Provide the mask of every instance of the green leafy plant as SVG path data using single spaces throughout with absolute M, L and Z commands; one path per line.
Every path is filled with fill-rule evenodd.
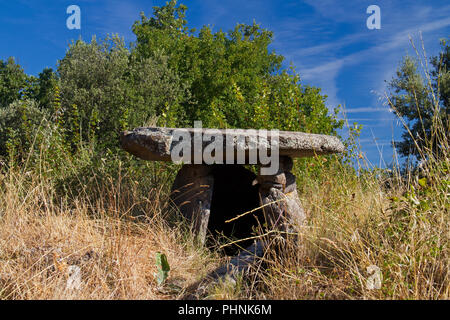
M 162 253 L 158 252 L 156 254 L 156 259 L 157 273 L 155 273 L 155 277 L 158 285 L 161 286 L 164 284 L 167 279 L 169 275 L 170 268 L 166 255 Z

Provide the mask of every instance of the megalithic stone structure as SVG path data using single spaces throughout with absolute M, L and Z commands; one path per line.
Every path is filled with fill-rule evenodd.
M 265 137 L 255 130 L 230 129 L 224 130 L 213 129 L 144 127 L 124 132 L 121 135 L 121 144 L 123 149 L 144 160 L 157 161 L 172 161 L 172 155 L 175 150 L 179 150 L 180 143 L 184 143 L 188 146 L 186 154 L 182 154 L 182 158 L 190 160 L 190 164 L 184 164 L 178 173 L 173 184 L 171 198 L 185 218 L 191 221 L 194 233 L 203 244 L 208 230 L 211 226 L 210 221 L 217 220 L 217 212 L 212 211 L 212 206 L 219 212 L 221 207 L 231 205 L 238 201 L 241 206 L 248 208 L 244 198 L 239 201 L 225 197 L 220 206 L 214 206 L 213 198 L 219 199 L 216 190 L 228 190 L 219 186 L 217 173 L 232 160 L 233 164 L 257 164 L 260 170 L 254 180 L 258 189 L 259 204 L 262 208 L 266 229 L 290 233 L 295 226 L 305 223 L 306 216 L 297 193 L 296 178 L 291 172 L 293 164 L 292 158 L 344 152 L 344 146 L 338 138 L 333 136 L 284 131 L 269 131 Z M 255 255 L 260 255 L 264 246 L 261 242 L 251 245 L 239 255 L 231 260 L 227 266 L 223 266 L 210 276 L 214 278 L 221 277 L 233 270 L 242 271 L 254 262 L 248 253 L 253 251 Z M 238 169 L 235 177 L 232 171 L 226 171 L 226 176 L 221 182 L 235 181 L 228 187 L 236 190 L 236 197 L 239 192 L 248 191 L 248 199 L 252 198 L 252 186 L 246 174 L 246 179 Z M 264 174 L 264 169 L 269 165 L 261 163 L 260 157 L 251 157 L 264 149 L 270 156 L 277 155 L 278 169 L 270 174 Z M 214 142 L 216 163 L 214 165 L 203 162 L 192 164 Z M 185 138 L 181 141 L 174 138 L 181 132 Z M 252 204 L 255 208 L 259 205 Z M 235 211 L 234 216 L 239 214 Z

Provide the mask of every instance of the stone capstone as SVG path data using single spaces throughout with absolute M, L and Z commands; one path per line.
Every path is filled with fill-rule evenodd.
M 204 136 L 221 136 L 223 143 L 224 157 L 226 157 L 227 143 L 229 148 L 233 149 L 233 158 L 236 159 L 237 152 L 245 152 L 246 157 L 250 151 L 264 147 L 270 151 L 272 148 L 271 142 L 272 132 L 267 130 L 267 138 L 259 136 L 257 130 L 230 129 L 212 129 L 178 128 L 145 127 L 123 132 L 120 138 L 122 148 L 134 155 L 142 159 L 156 161 L 171 161 L 171 152 L 181 140 L 173 138 L 176 130 L 187 132 L 191 137 L 192 146 L 190 150 L 194 150 L 194 134 L 196 131 Z M 305 157 L 343 152 L 345 147 L 337 137 L 319 134 L 312 134 L 299 132 L 283 131 L 277 131 L 279 135 L 279 140 L 278 147 L 280 156 L 288 156 L 293 158 L 300 157 Z M 202 140 L 202 151 L 212 142 Z

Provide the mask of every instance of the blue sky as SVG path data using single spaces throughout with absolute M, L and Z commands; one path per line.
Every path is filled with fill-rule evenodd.
M 420 45 L 419 31 L 421 31 L 428 57 L 439 53 L 439 39 L 450 36 L 450 1 L 384 1 L 379 0 L 363 1 L 301 0 L 289 1 L 259 0 L 184 0 L 188 7 L 187 18 L 191 27 L 199 28 L 205 24 L 212 26 L 214 31 L 231 29 L 236 23 L 250 23 L 254 20 L 263 27 L 274 31 L 273 49 L 286 58 L 286 65 L 293 63 L 304 84 L 321 87 L 324 94 L 328 95 L 327 105 L 331 108 L 339 104 L 345 105 L 348 119 L 364 125 L 361 137 L 362 148 L 370 162 L 374 165 L 383 167 L 392 161 L 391 140 L 399 138 L 402 130 L 382 98 L 386 88 L 385 80 L 391 80 L 403 55 L 415 55 L 407 36 L 411 36 Z M 13 55 L 27 73 L 36 75 L 45 67 L 56 68 L 57 60 L 62 58 L 71 40 L 81 37 L 85 40 L 90 40 L 92 36 L 103 37 L 108 33 L 117 33 L 125 38 L 126 43 L 136 40 L 130 28 L 142 10 L 150 17 L 153 5 L 163 5 L 165 1 L 132 0 L 128 1 L 106 0 L 0 0 L 0 60 Z M 66 28 L 67 7 L 74 4 L 81 8 L 81 30 L 70 30 Z M 373 4 L 381 8 L 381 29 L 368 30 L 366 21 L 370 14 L 366 14 L 367 7 Z

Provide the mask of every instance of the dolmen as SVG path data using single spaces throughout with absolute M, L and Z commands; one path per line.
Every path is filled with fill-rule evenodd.
M 181 213 L 191 224 L 194 235 L 201 244 L 206 243 L 208 233 L 219 236 L 233 244 L 226 252 L 232 256 L 227 264 L 221 266 L 209 275 L 209 279 L 232 279 L 236 275 L 246 270 L 263 254 L 268 242 L 260 234 L 276 234 L 281 236 L 295 233 L 296 228 L 304 224 L 306 217 L 297 193 L 296 178 L 292 173 L 293 158 L 339 153 L 344 151 L 344 144 L 336 137 L 326 135 L 274 130 L 232 129 L 209 129 L 198 127 L 197 122 L 194 128 L 143 127 L 121 133 L 121 148 L 142 159 L 152 161 L 169 161 L 183 164 L 177 174 L 172 186 L 171 199 Z M 253 165 L 254 171 L 250 170 L 244 165 Z M 255 230 L 259 231 L 259 236 L 255 234 Z

